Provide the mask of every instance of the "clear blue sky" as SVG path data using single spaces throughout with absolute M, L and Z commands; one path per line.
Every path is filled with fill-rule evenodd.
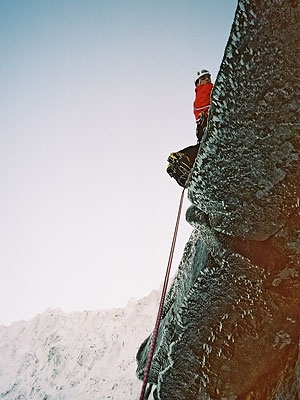
M 28 319 L 48 308 L 60 307 L 65 311 L 119 307 L 123 307 L 131 297 L 139 298 L 158 288 L 163 281 L 170 248 L 181 189 L 165 172 L 168 153 L 195 143 L 195 125 L 192 107 L 194 96 L 193 80 L 197 69 L 210 68 L 214 81 L 224 53 L 238 0 L 147 0 L 1 0 L 0 5 L 0 221 L 0 324 L 8 324 L 15 320 Z M 174 275 L 191 230 L 183 215 L 173 268 Z M 186 199 L 185 210 L 190 205 Z

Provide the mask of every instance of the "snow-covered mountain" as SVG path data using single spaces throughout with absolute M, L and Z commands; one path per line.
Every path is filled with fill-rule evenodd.
M 60 399 L 67 400 L 137 400 L 140 392 L 142 383 L 135 377 L 136 363 L 135 358 L 138 347 L 145 338 L 153 329 L 155 321 L 159 299 L 159 291 L 152 291 L 150 295 L 140 300 L 131 300 L 124 309 L 119 308 L 103 311 L 88 311 L 65 313 L 58 309 L 49 309 L 28 321 L 16 322 L 9 326 L 0 326 L 0 398 L 7 400 L 25 399 L 56 400 Z

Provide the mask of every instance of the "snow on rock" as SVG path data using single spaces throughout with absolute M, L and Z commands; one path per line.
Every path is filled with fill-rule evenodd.
M 135 357 L 140 341 L 153 330 L 160 295 L 159 291 L 153 291 L 149 296 L 139 300 L 131 300 L 124 309 L 120 308 L 102 311 L 88 311 L 65 313 L 58 309 L 49 309 L 28 321 L 16 322 L 9 326 L 0 326 L 0 398 L 7 400 L 23 399 L 60 400 L 109 400 L 137 400 L 142 383 L 136 379 L 135 373 L 136 365 Z
M 229 39 L 212 94 L 212 102 L 206 130 L 188 184 L 188 195 L 192 204 L 187 211 L 186 219 L 195 228 L 187 245 L 173 285 L 167 295 L 149 379 L 155 385 L 154 400 L 298 400 L 300 396 L 300 355 L 299 350 L 300 328 L 300 184 L 300 75 L 300 0 L 239 0 Z M 141 344 L 137 357 L 139 361 L 137 373 L 142 378 L 148 355 L 150 338 Z

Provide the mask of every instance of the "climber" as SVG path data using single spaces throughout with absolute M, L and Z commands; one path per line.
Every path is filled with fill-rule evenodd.
M 208 112 L 210 105 L 210 97 L 213 86 L 211 82 L 211 75 L 209 71 L 203 68 L 202 70 L 197 72 L 197 75 L 194 81 L 195 85 L 194 115 L 195 115 L 197 127 L 196 128 L 196 134 L 198 141 L 197 145 L 192 145 L 176 152 L 169 153 L 168 161 L 167 172 L 171 177 L 175 179 L 180 186 L 185 187 L 189 174 L 192 168 L 198 152 L 201 140 L 203 136 L 207 124 Z
M 211 81 L 211 75 L 209 71 L 205 69 L 201 69 L 203 70 L 197 72 L 195 79 L 195 100 L 193 105 L 194 107 L 194 113 L 196 120 L 197 127 L 196 130 L 196 135 L 200 143 L 203 136 L 205 127 L 206 127 L 209 107 L 210 107 L 210 98 L 213 85 Z

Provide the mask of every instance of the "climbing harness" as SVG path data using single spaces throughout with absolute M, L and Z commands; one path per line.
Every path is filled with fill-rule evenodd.
M 207 125 L 208 114 L 209 110 L 207 108 L 205 111 L 201 112 L 197 120 L 196 121 L 196 135 L 198 139 L 199 143 L 200 142 L 204 134 L 205 129 Z
M 163 308 L 167 291 L 172 262 L 174 253 L 177 236 L 184 196 L 185 186 L 184 187 L 181 196 L 179 206 L 176 223 L 174 231 L 173 237 L 167 268 L 162 292 L 159 307 L 156 321 L 154 329 L 152 335 L 152 339 L 147 362 L 144 374 L 143 383 L 140 395 L 139 400 L 146 400 L 150 394 L 151 390 L 146 392 L 147 397 L 145 397 L 146 388 L 148 381 L 152 360 L 154 353 L 155 348 L 158 334 L 160 322 L 161 321 Z

